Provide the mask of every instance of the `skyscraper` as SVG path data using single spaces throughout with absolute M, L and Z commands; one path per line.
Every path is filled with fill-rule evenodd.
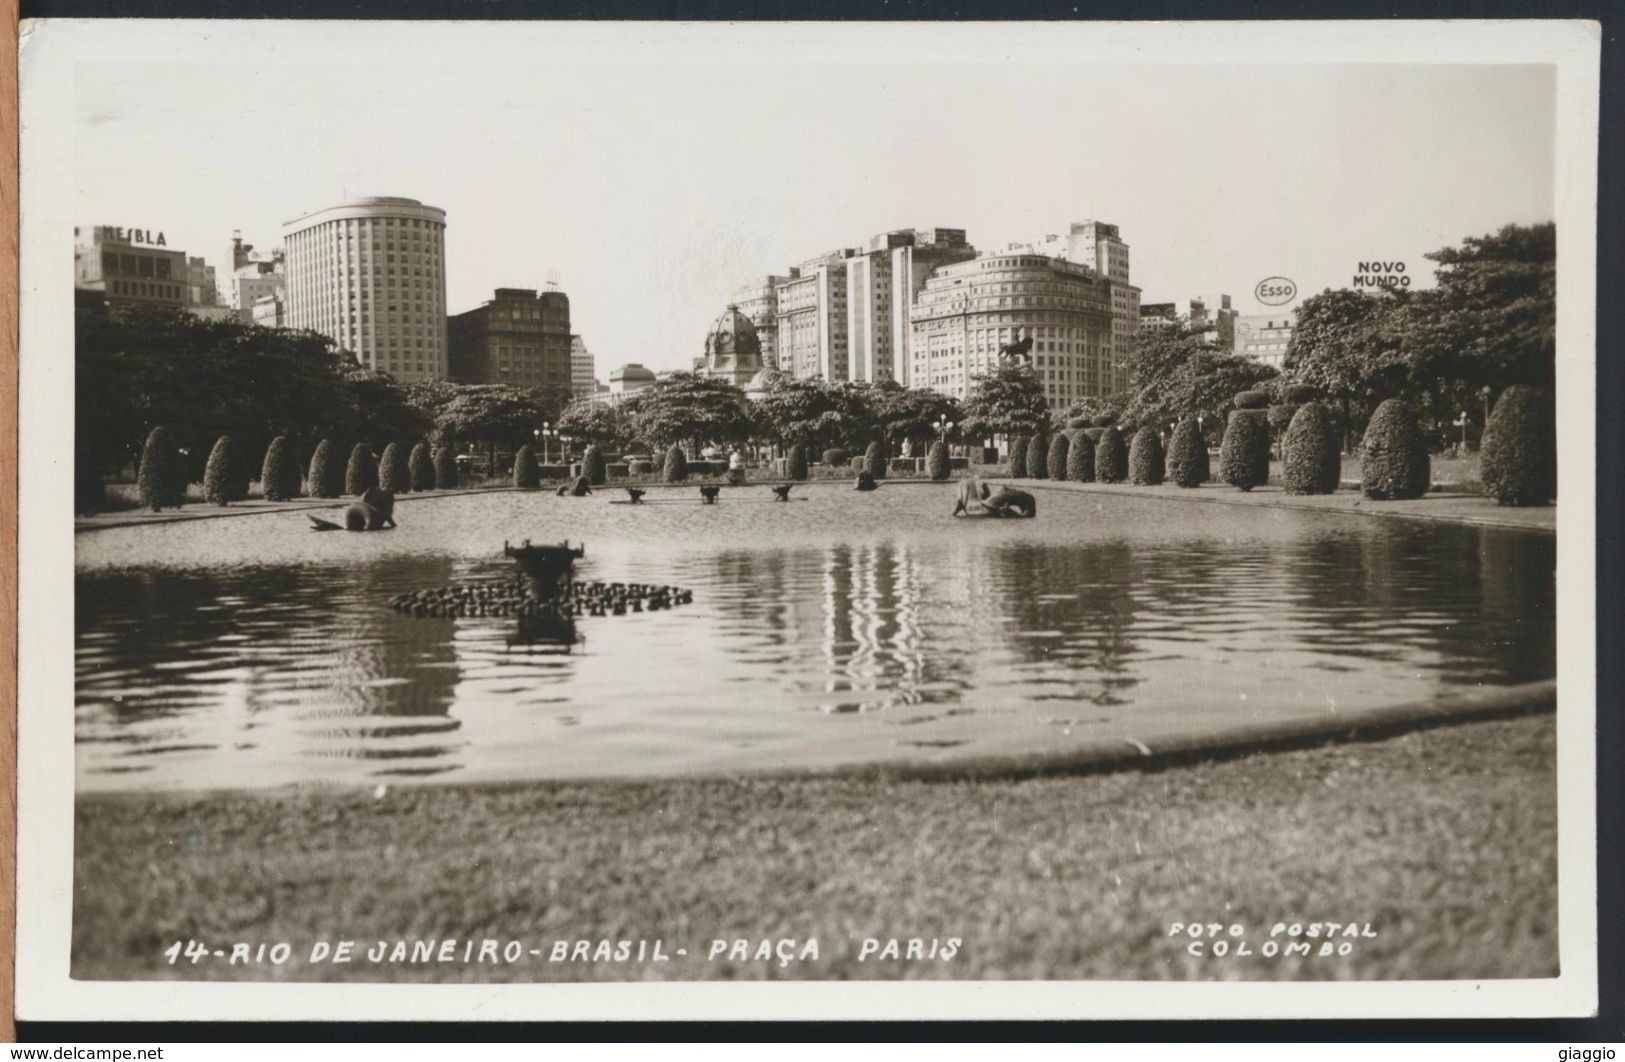
M 372 196 L 322 209 L 286 223 L 283 229 L 286 260 L 288 327 L 310 329 L 329 336 L 368 366 L 406 381 L 445 377 L 447 370 L 444 246 L 445 211 L 412 199 Z

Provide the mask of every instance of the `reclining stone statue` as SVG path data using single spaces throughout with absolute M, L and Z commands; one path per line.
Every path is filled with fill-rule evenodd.
M 394 493 L 374 486 L 364 492 L 346 509 L 344 525 L 309 515 L 314 530 L 321 531 L 343 530 L 356 531 L 373 531 L 397 527 L 393 517 Z
M 979 477 L 973 476 L 961 481 L 957 503 L 953 515 L 986 515 L 996 517 L 1019 517 L 1030 518 L 1036 516 L 1036 498 L 1030 493 L 1005 486 L 993 485 L 983 482 Z

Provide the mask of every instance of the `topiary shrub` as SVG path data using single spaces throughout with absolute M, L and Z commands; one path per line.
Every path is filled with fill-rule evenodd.
M 1103 428 L 1095 449 L 1095 480 L 1104 483 L 1120 483 L 1128 478 L 1128 455 L 1121 431 L 1117 427 L 1108 425 Z
M 1287 403 L 1268 406 L 1267 414 L 1268 424 L 1273 438 L 1279 444 L 1284 446 L 1284 436 L 1301 405 Z M 1284 458 L 1284 449 L 1280 455 Z
M 344 467 L 340 462 L 335 448 L 328 440 L 324 439 L 318 443 L 310 461 L 307 478 L 308 492 L 312 497 L 335 498 L 342 496 L 344 485 Z
M 152 429 L 145 443 L 138 472 L 138 487 L 141 504 L 155 512 L 165 508 L 178 508 L 184 503 L 185 489 L 184 471 L 179 455 L 166 428 L 160 426 Z
M 843 467 L 850 461 L 850 455 L 848 451 L 838 448 L 831 448 L 823 451 L 822 456 L 823 464 L 829 467 Z
M 1011 477 L 1022 478 L 1027 476 L 1029 441 L 1026 436 L 1014 435 L 1010 440 L 1009 464 L 1010 468 L 1009 473 Z
M 1076 416 L 1068 419 L 1065 426 L 1069 429 L 1081 430 L 1092 426 L 1092 419 L 1085 416 Z
M 1103 429 L 1112 426 L 1116 421 L 1116 413 L 1107 412 L 1095 416 L 1092 420 L 1092 427 Z
M 1209 460 L 1207 444 L 1198 421 L 1194 418 L 1186 418 L 1177 425 L 1172 436 L 1166 457 L 1166 472 L 1175 484 L 1183 488 L 1196 488 L 1209 479 Z
M 282 501 L 296 498 L 300 492 L 300 475 L 289 444 L 284 436 L 277 436 L 271 443 L 263 459 L 260 480 L 262 496 L 270 501 Z
M 1057 433 L 1050 442 L 1046 463 L 1051 480 L 1063 481 L 1068 478 L 1068 465 L 1070 445 L 1067 435 L 1063 433 Z
M 1403 400 L 1395 398 L 1381 402 L 1369 421 L 1362 444 L 1361 463 L 1362 489 L 1366 497 L 1375 500 L 1394 500 L 1419 498 L 1427 492 L 1430 479 L 1430 460 L 1413 411 Z
M 1286 492 L 1296 494 L 1331 494 L 1337 489 L 1341 471 L 1341 456 L 1335 426 L 1327 410 L 1317 402 L 1308 402 L 1299 407 L 1286 430 L 1283 441 L 1283 481 Z
M 1038 433 L 1031 438 L 1028 444 L 1026 466 L 1027 475 L 1032 478 L 1039 479 L 1048 478 L 1048 460 L 1049 440 L 1043 433 Z
M 1267 392 L 1256 390 L 1246 390 L 1238 393 L 1234 396 L 1232 403 L 1235 409 L 1256 409 L 1260 410 L 1267 409 L 1270 403 L 1270 399 Z
M 1250 406 L 1234 410 L 1228 418 L 1220 453 L 1220 480 L 1246 492 L 1269 481 L 1270 441 L 1267 409 Z M 1263 394 L 1260 392 L 1244 392 L 1242 394 Z
M 1135 485 L 1159 485 L 1163 482 L 1165 473 L 1164 453 L 1159 433 L 1151 426 L 1140 427 L 1133 437 L 1130 448 L 1129 461 L 1131 480 Z
M 1318 399 L 1318 394 L 1316 388 L 1305 384 L 1291 384 L 1284 387 L 1280 392 L 1284 404 L 1301 405 Z
M 677 483 L 687 481 L 689 474 L 688 464 L 685 452 L 680 445 L 673 444 L 669 449 L 665 457 L 663 469 L 664 480 L 669 483 Z
M 346 469 L 345 478 L 345 494 L 349 496 L 357 496 L 374 487 L 379 485 L 378 472 L 369 446 L 365 443 L 357 443 L 352 449 Z
M 789 447 L 786 460 L 786 474 L 791 480 L 802 481 L 807 480 L 809 476 L 809 463 L 807 447 L 799 445 Z
M 455 452 L 452 446 L 443 444 L 433 452 L 434 488 L 441 490 L 456 489 L 459 485 L 459 475 Z
M 428 491 L 436 488 L 436 474 L 435 463 L 427 442 L 421 442 L 413 448 L 408 461 L 412 488 L 414 492 Z
M 596 444 L 589 444 L 584 451 L 581 463 L 582 469 L 581 474 L 585 476 L 591 486 L 599 486 L 605 484 L 607 477 L 606 459 L 600 446 Z M 684 478 L 686 478 L 686 461 L 684 467 Z
M 1094 441 L 1085 430 L 1074 433 L 1070 439 L 1067 457 L 1066 479 L 1078 482 L 1093 482 L 1095 478 L 1096 452 Z
M 950 464 L 948 448 L 945 442 L 939 440 L 931 445 L 927 458 L 927 469 L 930 479 L 937 481 L 947 480 L 950 473 Z
M 1487 423 L 1481 446 L 1481 478 L 1486 495 L 1496 498 L 1499 505 L 1516 506 L 1543 505 L 1556 497 L 1556 464 L 1554 405 L 1546 392 L 1527 386 L 1515 386 L 1507 389 L 1497 401 Z
M 864 460 L 864 470 L 869 472 L 876 480 L 884 479 L 888 470 L 888 464 L 885 449 L 879 441 L 873 441 L 866 448 Z
M 536 489 L 540 487 L 540 470 L 536 455 L 529 444 L 522 446 L 516 454 L 513 469 L 513 484 L 517 489 Z
M 378 465 L 378 484 L 381 489 L 397 493 L 408 493 L 411 488 L 411 481 L 407 450 L 399 443 L 391 442 L 386 447 Z
M 240 449 L 231 435 L 224 435 L 218 439 L 209 456 L 204 479 L 204 493 L 206 500 L 221 506 L 246 499 L 248 495 L 249 475 L 246 463 L 242 458 Z

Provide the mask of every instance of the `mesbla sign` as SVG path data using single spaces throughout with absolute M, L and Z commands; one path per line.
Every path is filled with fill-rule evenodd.
M 140 228 L 129 228 L 103 225 L 98 227 L 101 240 L 105 242 L 147 245 L 166 248 L 167 244 L 163 231 Z

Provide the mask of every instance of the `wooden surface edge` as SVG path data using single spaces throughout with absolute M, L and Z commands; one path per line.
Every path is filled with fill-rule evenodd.
M 0 229 L 5 233 L 4 282 L 0 286 L 0 539 L 7 557 L 0 569 L 0 754 L 0 921 L 0 1039 L 15 1043 L 17 884 L 17 584 L 19 296 L 19 153 L 18 46 L 19 0 L 0 0 L 12 47 L 6 50 L 0 75 L 4 100 L 0 110 L 0 137 L 5 155 L 0 160 Z

